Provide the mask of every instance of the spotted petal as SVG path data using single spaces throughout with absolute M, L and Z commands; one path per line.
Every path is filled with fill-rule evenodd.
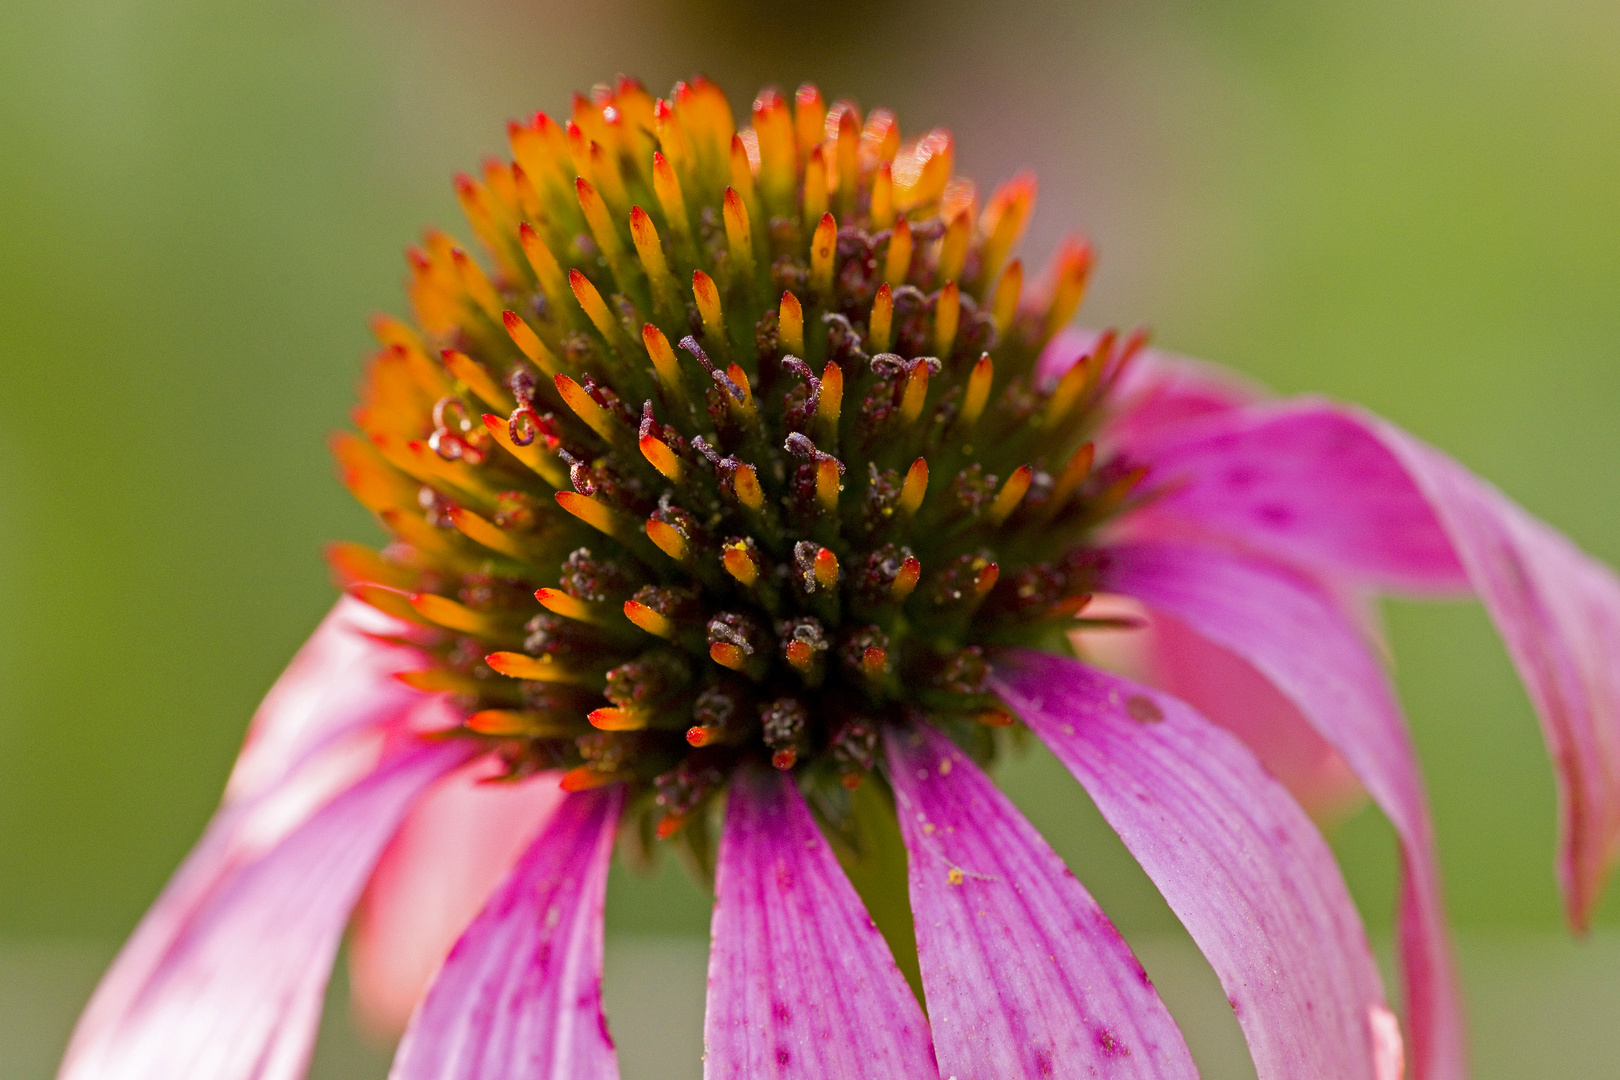
M 817 828 L 790 776 L 745 769 L 733 778 L 718 859 L 705 1032 L 705 1080 L 855 1080 L 872 1077 L 918 1080 L 937 1078 L 927 1022 L 878 931 Z
M 570 794 L 454 947 L 402 1041 L 390 1077 L 401 1080 L 617 1080 L 617 1061 L 600 1006 L 605 889 L 622 796 L 616 788 Z
M 1464 1073 L 1463 1023 L 1447 936 L 1431 825 L 1414 750 L 1388 680 L 1364 642 L 1323 591 L 1306 578 L 1252 558 L 1205 547 L 1142 544 L 1113 549 L 1107 573 L 1111 588 L 1126 592 L 1246 660 L 1284 694 L 1343 757 L 1390 820 L 1401 838 L 1405 871 L 1400 912 L 1402 957 L 1414 1046 L 1414 1069 L 1418 1078 L 1454 1078 Z
M 1348 414 L 1325 405 L 1266 405 L 1230 411 L 1206 421 L 1161 430 L 1158 439 L 1142 448 L 1167 494 L 1155 506 L 1154 515 L 1170 517 L 1317 569 L 1352 574 L 1371 584 L 1420 591 L 1455 591 L 1467 588 L 1466 575 L 1428 499 L 1411 483 L 1400 461 Z
M 61 1073 L 62 1080 L 163 1080 L 191 1076 L 220 1080 L 294 1080 L 302 1075 L 312 1049 L 325 986 L 347 916 L 372 866 L 413 800 L 429 785 L 463 761 L 475 747 L 462 741 L 419 745 L 395 757 L 322 808 L 264 856 L 215 882 L 119 1015 L 104 1022 L 91 1039 L 79 1041 Z
M 909 866 L 909 884 L 923 981 L 940 1073 L 960 1079 L 1068 1076 L 1167 1078 L 1198 1076 L 1181 1034 L 1124 939 L 1089 894 L 1024 817 L 950 740 L 930 728 L 911 734 L 889 734 L 887 754 Z
M 1330 850 L 1299 807 L 1241 743 L 1175 699 L 1049 653 L 1018 652 L 995 671 L 995 689 L 1077 778 L 1191 934 L 1220 978 L 1249 1044 L 1260 1080 L 1306 1077 L 1382 1079 L 1375 1071 L 1374 1055 L 1387 1005 L 1365 935 Z

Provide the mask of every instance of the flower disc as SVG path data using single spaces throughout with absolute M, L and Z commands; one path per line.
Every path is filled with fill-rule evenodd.
M 1033 208 L 1034 180 L 1019 176 L 981 202 L 973 183 L 952 175 L 952 137 L 939 130 L 905 142 L 891 113 L 825 103 L 814 87 L 756 98 L 751 127 L 738 131 L 724 95 L 708 81 L 678 84 L 667 102 L 627 80 L 576 99 L 565 125 L 542 115 L 509 127 L 514 159 L 457 179 L 458 196 L 484 253 L 479 259 L 436 231 L 410 257 L 415 326 L 384 317 L 356 421 L 364 435 L 337 438 L 344 481 L 394 537 L 383 552 L 338 544 L 332 560 L 350 592 L 416 625 L 433 667 L 404 677 L 420 688 L 460 694 L 467 736 L 496 742 L 513 775 L 563 767 L 567 788 L 628 783 L 661 836 L 682 833 L 743 760 L 795 771 L 829 806 L 873 768 L 884 726 L 928 721 L 982 759 L 1011 718 L 988 691 L 986 649 L 1062 634 L 1084 606 L 1095 566 L 1087 534 L 1136 500 L 1142 472 L 1119 460 L 1095 461 L 1090 441 L 1117 376 L 1140 343 L 1108 338 L 1052 386 L 1035 384 L 1035 359 L 1078 308 L 1091 258 L 1084 244 L 1065 245 L 1043 284 L 1027 288 L 1013 249 Z

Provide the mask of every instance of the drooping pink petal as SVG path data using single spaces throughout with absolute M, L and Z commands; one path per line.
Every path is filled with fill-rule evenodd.
M 102 978 L 74 1027 L 59 1073 L 59 1080 L 70 1080 L 97 1075 L 83 1063 L 97 1059 L 125 1019 L 135 998 L 144 988 L 192 914 L 205 903 L 212 890 L 238 865 L 236 839 L 251 808 L 236 804 L 220 809 L 136 928 Z
M 1395 453 L 1436 511 L 1473 586 L 1499 630 L 1540 717 L 1559 782 L 1563 842 L 1559 868 L 1570 919 L 1582 929 L 1620 852 L 1620 582 L 1614 573 L 1448 457 L 1379 419 L 1361 416 L 1368 429 Z
M 878 931 L 820 833 L 789 775 L 745 768 L 733 779 L 718 858 L 705 1028 L 705 1080 L 857 1080 L 869 1077 L 932 1080 L 937 1077 L 927 1022 Z
M 1472 589 L 1480 596 L 1506 644 L 1541 720 L 1559 781 L 1562 843 L 1559 871 L 1571 922 L 1582 928 L 1620 851 L 1620 583 L 1613 573 L 1447 456 L 1370 414 L 1318 401 L 1302 401 L 1241 411 L 1167 438 L 1152 454 L 1157 474 L 1177 489 L 1158 509 L 1276 556 L 1376 582 L 1422 590 Z
M 614 837 L 622 802 L 619 787 L 569 794 L 450 953 L 401 1042 L 390 1080 L 618 1080 L 617 1060 L 601 1008 L 600 989 L 603 959 L 603 906 Z
M 378 642 L 366 634 L 396 630 L 394 621 L 353 599 L 340 600 L 269 693 L 255 717 L 226 798 L 203 835 L 119 953 L 81 1015 L 65 1057 L 64 1070 L 118 1026 L 184 928 L 221 883 L 272 847 L 330 798 L 373 768 L 391 732 L 454 724 L 434 697 L 409 689 L 391 677 L 391 672 L 417 663 L 414 651 Z
M 423 744 L 397 755 L 316 812 L 261 858 L 236 868 L 215 883 L 189 916 L 121 1014 L 100 1026 L 93 1039 L 78 1041 L 60 1073 L 61 1080 L 164 1080 L 193 1076 L 219 1080 L 296 1080 L 307 1066 L 330 968 L 350 909 L 381 851 L 413 800 L 431 783 L 466 760 L 476 747 L 460 740 Z
M 1172 698 L 1056 655 L 1019 651 L 997 667 L 993 684 L 1001 697 L 1073 773 L 1175 911 L 1218 975 L 1249 1043 L 1259 1080 L 1317 1077 L 1374 1080 L 1375 1010 L 1386 1008 L 1381 983 L 1359 918 L 1328 847 L 1297 805 L 1236 739 Z
M 1198 1073 L 1179 1031 L 1128 945 L 1091 896 L 1023 816 L 949 739 L 929 728 L 911 734 L 889 734 L 886 749 L 908 861 L 909 888 L 924 987 L 940 1074 L 959 1078 L 1087 1077 L 1196 1078 Z
M 1400 710 L 1382 668 L 1327 594 L 1307 578 L 1253 558 L 1211 548 L 1143 544 L 1113 548 L 1106 573 L 1109 587 L 1130 594 L 1247 661 L 1289 699 L 1345 760 L 1392 823 L 1402 843 L 1404 878 L 1400 908 L 1400 940 L 1417 1080 L 1452 1080 L 1465 1072 L 1462 1013 L 1448 941 L 1433 839 L 1420 772 Z
M 357 909 L 348 949 L 351 989 L 358 1019 L 367 1030 L 383 1038 L 398 1038 L 448 952 L 495 888 L 507 875 L 525 847 L 563 800 L 553 773 L 515 782 L 486 782 L 500 767 L 494 757 L 486 757 L 446 778 L 418 800 L 380 860 Z
M 425 696 L 393 678 L 394 673 L 424 666 L 418 650 L 381 641 L 374 636 L 407 632 L 412 628 L 351 597 L 340 599 L 272 687 L 254 715 L 227 788 L 227 801 L 247 797 L 275 782 L 315 744 L 351 730 L 398 718 Z

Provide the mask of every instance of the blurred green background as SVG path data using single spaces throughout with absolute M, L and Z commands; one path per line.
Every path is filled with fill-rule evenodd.
M 625 70 L 658 92 L 697 70 L 721 80 L 740 110 L 764 81 L 895 107 L 909 131 L 944 122 L 956 130 L 960 168 L 988 185 L 1033 166 L 1042 182 L 1028 253 L 1044 257 L 1064 228 L 1082 228 L 1101 250 L 1087 321 L 1152 327 L 1161 346 L 1228 363 L 1285 392 L 1315 390 L 1368 405 L 1453 453 L 1603 559 L 1620 558 L 1620 7 L 1608 0 L 1325 4 L 1276 0 L 1116 5 L 805 2 L 744 8 L 709 0 L 549 4 L 516 0 L 13 1 L 0 9 L 0 695 L 0 1078 L 43 1076 L 93 978 L 207 820 L 253 705 L 334 598 L 318 553 L 323 540 L 376 534 L 332 477 L 323 439 L 346 420 L 373 310 L 403 311 L 401 251 L 429 221 L 460 227 L 448 179 L 504 145 L 504 123 Z M 1477 607 L 1392 605 L 1399 682 L 1429 777 L 1452 915 L 1464 943 L 1482 1075 L 1568 1075 L 1515 1064 L 1492 1014 L 1576 1018 L 1620 1002 L 1620 897 L 1608 896 L 1587 949 L 1558 944 L 1553 783 L 1527 701 Z M 1175 953 L 1174 921 L 1072 784 L 1036 754 L 1009 767 L 1006 783 L 1129 934 Z M 609 923 L 619 933 L 702 935 L 705 901 L 678 873 L 647 880 L 615 873 Z M 1395 870 L 1389 828 L 1369 809 L 1333 835 L 1374 935 L 1387 934 Z M 383 1060 L 336 1033 L 317 1066 L 329 1075 L 377 1075 Z M 1607 1022 L 1568 1028 L 1572 1068 L 1620 1053 Z

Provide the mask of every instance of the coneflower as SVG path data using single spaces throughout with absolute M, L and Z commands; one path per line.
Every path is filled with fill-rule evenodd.
M 1563 884 L 1577 925 L 1590 909 L 1620 838 L 1620 587 L 1610 573 L 1448 459 L 1373 417 L 1317 400 L 1270 402 L 1228 376 L 1147 350 L 1142 335 L 1070 331 L 1092 263 L 1086 244 L 1068 240 L 1041 275 L 1015 257 L 1036 193 L 1024 175 L 985 195 L 953 172 L 953 138 L 940 130 L 907 141 L 889 111 L 763 91 L 744 130 L 712 82 L 679 83 L 666 101 L 623 79 L 574 101 L 570 119 L 511 124 L 512 161 L 455 183 L 480 253 L 436 231 L 409 254 L 413 322 L 381 317 L 353 433 L 334 440 L 344 483 L 391 533 L 382 551 L 341 543 L 329 553 L 346 597 L 260 710 L 217 818 L 102 982 L 70 1045 L 62 1078 L 297 1078 L 306 1066 L 332 957 L 363 890 L 361 991 L 387 996 L 398 958 L 460 935 L 428 986 L 402 975 L 410 1019 L 391 1074 L 398 1079 L 615 1077 L 618 1068 L 600 1004 L 603 896 L 614 843 L 674 846 L 715 889 L 704 1064 L 706 1077 L 1191 1077 L 1197 1073 L 1176 1025 L 1109 918 L 984 772 L 1019 729 L 1044 741 L 1084 787 L 1200 946 L 1225 988 L 1261 1078 L 1330 1077 L 1451 1079 L 1464 1075 L 1462 1030 L 1425 799 L 1403 718 L 1356 610 L 1374 590 L 1477 591 L 1500 627 L 1546 727 L 1564 793 Z M 1336 864 L 1306 812 L 1312 780 L 1277 766 L 1279 747 L 1304 739 L 1338 757 L 1394 823 L 1404 851 L 1399 933 L 1409 1040 L 1404 1040 Z M 1075 632 L 1126 625 L 1096 595 L 1132 597 L 1160 625 L 1160 686 L 1139 685 L 1074 658 Z M 842 868 L 881 818 L 902 837 L 913 926 L 875 923 Z M 451 814 L 434 800 L 475 780 L 504 794 Z M 1176 660 L 1247 674 L 1243 698 L 1217 697 L 1236 683 L 1189 677 Z M 413 888 L 470 897 L 413 922 Z M 1261 691 L 1287 704 L 1270 730 L 1245 713 Z

